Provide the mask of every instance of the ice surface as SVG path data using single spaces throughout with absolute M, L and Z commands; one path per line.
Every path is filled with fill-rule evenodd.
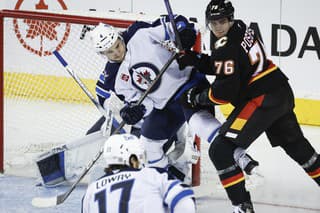
M 287 157 L 281 149 L 271 147 L 263 134 L 250 148 L 250 152 L 260 163 L 260 170 L 264 178 L 253 177 L 248 184 L 255 207 L 257 213 L 263 213 L 305 213 L 320 212 L 320 192 L 319 188 L 304 172 L 297 164 Z M 55 212 L 80 212 L 81 204 L 81 199 L 85 191 L 85 185 L 79 186 L 64 203 L 54 208 L 38 209 L 31 205 L 32 198 L 36 196 L 53 196 L 65 192 L 68 186 L 47 189 L 42 187 L 36 186 L 37 182 L 35 178 L 18 177 L 10 175 L 2 175 L 0 178 L 0 199 L 1 213 L 19 213 L 44 212 L 48 213 Z M 225 192 L 217 181 L 216 173 L 213 170 L 211 176 L 207 175 L 207 180 L 199 187 L 195 188 L 199 213 L 216 212 L 232 212 L 232 208 L 230 203 L 227 199 Z M 304 133 L 314 146 L 319 153 L 320 151 L 320 127 L 303 126 Z M 209 166 L 208 162 L 202 162 Z
M 248 151 L 254 158 L 260 162 L 260 170 L 264 178 L 252 177 L 247 181 L 247 185 L 251 192 L 251 196 L 257 213 L 274 213 L 278 212 L 285 213 L 297 213 L 320 212 L 320 192 L 319 188 L 298 165 L 294 162 L 279 148 L 272 148 L 268 142 L 266 136 L 262 134 L 250 147 Z M 32 152 L 25 152 L 18 155 L 9 152 L 5 154 L 5 159 L 15 159 L 6 164 L 5 171 L 18 170 L 16 174 L 8 173 L 0 176 L 0 212 L 3 213 L 54 212 L 80 212 L 81 206 L 81 199 L 85 191 L 85 185 L 79 186 L 64 203 L 54 208 L 40 209 L 34 208 L 31 204 L 32 198 L 36 196 L 53 196 L 61 193 L 67 191 L 67 186 L 47 189 L 35 185 L 39 182 L 34 176 L 34 171 L 30 174 L 25 166 L 19 165 L 27 159 L 32 159 L 36 153 Z M 201 146 L 201 186 L 195 189 L 197 197 L 198 212 L 202 213 L 211 212 L 225 213 L 232 212 L 232 207 L 226 196 L 225 192 L 222 188 L 218 179 L 216 172 L 207 155 L 208 143 L 202 141 Z M 22 138 L 14 141 L 7 131 L 5 144 L 6 150 L 15 150 L 15 143 L 28 147 L 27 141 L 23 140 L 28 133 L 21 133 L 26 127 L 18 129 L 18 119 L 15 119 L 16 123 L 11 123 L 6 119 L 6 125 L 16 130 L 15 135 Z M 318 152 L 320 152 L 320 127 L 302 126 L 305 135 Z M 53 106 L 46 109 L 44 105 L 43 108 L 37 110 L 38 115 L 41 111 L 50 112 L 54 109 L 56 113 L 61 113 L 61 107 Z M 56 135 L 58 141 L 65 142 L 65 134 Z M 74 106 L 68 106 L 64 105 L 63 110 L 74 110 Z M 40 147 L 35 151 L 45 151 L 44 149 L 49 147 Z M 93 157 L 89 157 L 83 161 L 88 162 Z M 81 106 L 81 110 L 87 111 L 87 108 Z M 94 111 L 97 113 L 96 118 L 100 117 L 99 112 Z M 43 113 L 43 117 L 49 113 Z M 25 177 L 19 177 L 16 175 L 22 175 Z M 12 108 L 7 105 L 7 109 Z M 9 139 L 10 144 L 6 143 Z M 30 160 L 30 164 L 34 163 Z

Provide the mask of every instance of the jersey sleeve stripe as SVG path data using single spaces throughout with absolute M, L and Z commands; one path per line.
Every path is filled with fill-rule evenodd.
M 97 95 L 99 95 L 107 99 L 112 95 L 110 93 L 103 89 L 98 86 L 97 85 L 96 90 Z
M 178 180 L 174 181 L 173 184 L 172 182 L 168 188 L 167 192 L 165 193 L 164 200 L 166 200 L 168 195 L 168 194 L 173 187 L 178 184 L 182 182 Z
M 100 74 L 99 79 L 100 82 L 104 82 L 105 80 L 104 74 Z
M 190 189 L 186 189 L 188 190 L 185 190 L 176 195 L 174 199 L 172 201 L 170 207 L 170 212 L 173 213 L 174 211 L 175 206 L 176 206 L 179 201 L 186 197 L 190 197 L 194 196 L 194 194 L 192 190 Z

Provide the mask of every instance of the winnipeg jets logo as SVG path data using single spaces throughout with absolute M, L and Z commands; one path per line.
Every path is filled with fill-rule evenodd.
M 139 63 L 132 66 L 129 71 L 131 76 L 132 76 L 132 82 L 135 87 L 140 90 L 144 92 L 147 88 L 148 89 L 152 82 L 156 77 L 159 73 L 159 69 L 154 65 L 149 63 L 143 62 L 144 63 Z M 152 92 L 158 88 L 160 84 L 160 79 L 153 87 L 151 91 Z

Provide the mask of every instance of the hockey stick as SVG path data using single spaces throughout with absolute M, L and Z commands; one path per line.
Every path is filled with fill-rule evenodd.
M 52 197 L 36 197 L 32 199 L 32 205 L 38 207 L 42 208 L 55 206 L 60 204 L 64 202 L 69 196 L 78 184 L 89 171 L 103 153 L 103 148 L 101 148 L 99 152 L 96 155 L 88 164 L 84 169 L 80 176 L 78 178 L 65 193 Z M 163 67 L 144 93 L 140 98 L 136 104 L 139 105 L 141 104 L 161 77 L 178 55 L 178 53 L 174 53 Z M 67 70 L 67 63 L 57 51 L 54 51 L 56 56 L 62 64 Z M 110 134 L 113 134 L 117 133 L 124 127 L 125 123 L 123 120 L 115 131 Z M 73 71 L 69 68 L 68 67 L 68 71 L 73 77 Z M 77 79 L 76 77 L 73 78 Z
M 53 53 L 55 56 L 64 67 L 65 69 L 72 77 L 85 93 L 89 98 L 91 101 L 104 116 L 108 119 L 109 115 L 106 111 L 98 102 L 78 76 L 76 74 L 68 65 L 68 64 L 62 56 L 56 49 Z
M 178 49 L 180 50 L 184 49 L 182 47 L 182 43 L 180 37 L 175 23 L 173 14 L 170 4 L 169 0 L 164 0 L 165 5 L 167 10 L 169 19 L 173 29 L 175 36 L 175 40 L 177 44 Z

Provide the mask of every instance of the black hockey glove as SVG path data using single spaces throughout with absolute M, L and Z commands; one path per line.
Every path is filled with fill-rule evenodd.
M 185 53 L 180 55 L 177 59 L 177 63 L 179 64 L 179 69 L 182 70 L 186 68 L 188 66 L 194 66 L 199 63 L 200 59 L 200 55 L 198 53 L 188 50 L 190 51 L 185 51 Z
M 194 28 L 194 24 L 192 23 L 187 23 L 183 21 L 180 21 L 176 23 L 176 24 L 178 32 L 181 42 L 183 50 L 190 50 L 195 43 L 196 39 L 196 32 Z
M 199 103 L 197 98 L 200 91 L 199 92 L 199 88 L 195 87 L 193 87 L 185 91 L 182 95 L 180 99 L 181 104 L 187 108 L 193 108 L 193 109 L 197 107 Z
M 120 115 L 121 117 L 125 123 L 131 125 L 135 124 L 140 121 L 143 117 L 146 111 L 146 110 L 145 106 L 141 104 L 142 105 L 127 104 L 129 105 L 124 106 L 120 111 Z

